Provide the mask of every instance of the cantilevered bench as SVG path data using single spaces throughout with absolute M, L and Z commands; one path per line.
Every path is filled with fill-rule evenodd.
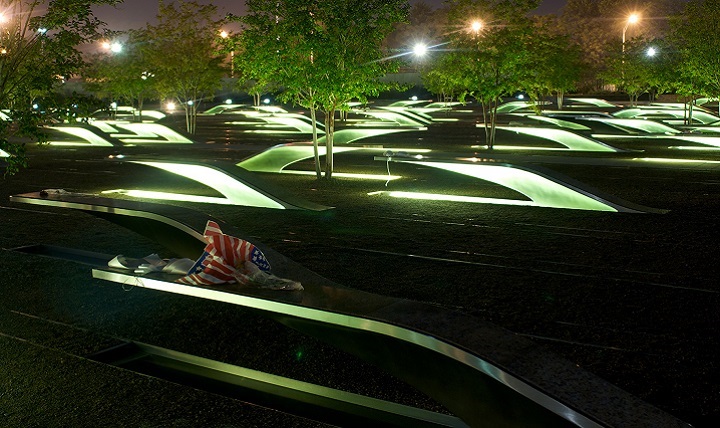
M 183 285 L 173 282 L 177 277 L 159 274 L 151 274 L 141 277 L 108 268 L 93 268 L 93 277 L 105 280 L 252 308 L 286 325 L 327 342 L 377 365 L 432 397 L 470 426 L 560 427 L 565 426 L 602 427 L 679 427 L 688 425 L 572 364 L 545 351 L 534 343 L 488 323 L 459 312 L 413 301 L 376 295 L 343 287 L 308 270 L 258 242 L 253 242 L 263 251 L 277 276 L 301 281 L 305 291 L 282 292 L 246 287 L 232 291 Z M 176 256 L 197 257 L 204 246 L 200 232 L 211 217 L 193 210 L 156 204 L 83 196 L 30 193 L 10 197 L 15 202 L 78 209 L 128 227 L 163 244 Z M 225 233 L 242 238 L 242 233 L 229 225 L 219 222 Z

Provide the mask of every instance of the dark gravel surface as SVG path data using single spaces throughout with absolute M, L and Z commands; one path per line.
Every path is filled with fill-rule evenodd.
M 392 182 L 337 179 L 329 183 L 302 176 L 262 174 L 264 178 L 310 201 L 337 208 L 321 213 L 179 203 L 214 214 L 310 269 L 348 287 L 456 308 L 529 338 L 563 357 L 694 426 L 715 426 L 720 417 L 720 368 L 716 357 L 720 342 L 716 329 L 720 319 L 716 232 L 720 210 L 720 167 L 710 164 L 600 163 L 584 159 L 616 161 L 643 157 L 720 159 L 714 151 L 685 152 L 666 148 L 673 142 L 655 141 L 644 146 L 633 140 L 615 142 L 625 148 L 645 151 L 605 155 L 553 152 L 474 152 L 469 146 L 483 140 L 471 122 L 432 125 L 428 130 L 374 138 L 366 142 L 396 148 L 432 148 L 436 152 L 518 159 L 549 168 L 613 195 L 641 205 L 671 210 L 666 214 L 627 214 L 558 209 L 397 199 L 368 193 L 389 189 L 517 199 L 518 195 L 499 186 L 421 166 L 390 164 L 391 172 L 404 177 Z M 278 426 L 310 426 L 314 423 L 120 370 L 105 370 L 75 356 L 91 354 L 123 337 L 234 364 L 439 411 L 443 408 L 395 379 L 347 355 L 242 309 L 144 290 L 124 291 L 121 286 L 92 280 L 86 266 L 2 250 L 0 256 L 2 296 L 0 300 L 0 416 L 15 426 L 105 426 L 273 426 L 267 420 L 283 420 Z M 216 122 L 201 124 L 196 146 L 102 148 L 30 148 L 31 167 L 0 185 L 0 247 L 7 249 L 38 242 L 139 257 L 164 249 L 119 227 L 81 213 L 8 203 L 8 195 L 53 188 L 89 193 L 118 188 L 136 188 L 213 195 L 210 189 L 154 168 L 107 159 L 117 153 L 140 157 L 240 160 L 271 145 L 299 137 L 235 133 L 225 142 Z M 336 155 L 336 171 L 386 173 L 386 164 L 365 153 Z M 302 162 L 293 167 L 312 169 L 312 163 Z

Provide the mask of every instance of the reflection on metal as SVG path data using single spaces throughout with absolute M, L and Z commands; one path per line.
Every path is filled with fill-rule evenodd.
M 279 209 L 286 209 L 286 206 L 273 198 L 269 195 L 264 194 L 220 170 L 210 166 L 193 164 L 164 162 L 140 161 L 130 161 L 133 163 L 155 167 L 190 179 L 205 185 L 217 191 L 226 198 L 228 204 Z M 172 200 L 180 200 L 176 198 L 184 195 L 175 195 Z
M 392 124 L 396 126 L 423 127 L 427 125 L 429 121 L 416 115 L 407 115 L 397 111 L 383 110 L 369 110 L 354 110 L 355 113 L 379 119 L 385 124 Z
M 343 129 L 336 131 L 333 136 L 333 143 L 336 145 L 343 145 L 352 143 L 361 139 L 394 133 L 426 130 L 428 128 L 419 128 L 399 129 L 395 128 L 375 129 L 370 128 L 358 129 L 351 129 Z M 326 141 L 326 137 L 324 136 L 318 139 L 318 143 L 324 145 Z
M 419 165 L 441 169 L 473 177 L 494 183 L 511 189 L 527 197 L 530 201 L 513 202 L 512 205 L 530 205 L 544 207 L 616 212 L 640 213 L 644 212 L 663 213 L 667 211 L 645 207 L 615 198 L 611 196 L 600 196 L 597 191 L 588 189 L 582 183 L 574 182 L 568 178 L 562 178 L 557 174 L 551 176 L 552 172 L 523 166 L 503 163 L 487 162 L 475 158 L 459 159 L 455 162 L 424 160 L 416 160 L 400 157 L 375 157 L 376 160 L 393 161 Z M 449 200 L 445 195 L 433 195 L 434 200 L 440 197 Z M 482 199 L 473 199 L 468 202 L 482 202 Z M 504 203 L 504 199 L 498 199 L 496 203 Z
M 116 138 L 125 143 L 133 143 L 137 144 L 150 143 L 192 144 L 192 141 L 164 125 L 151 123 L 124 123 L 120 122 L 114 123 L 110 122 L 113 126 L 132 132 L 132 134 L 122 133 L 117 133 L 111 134 L 111 137 Z
M 456 202 L 506 205 L 529 206 L 540 206 L 532 201 L 507 199 L 477 197 L 442 194 L 436 194 L 416 192 L 392 191 L 379 191 L 377 192 L 371 192 L 367 195 L 385 195 L 396 198 L 423 200 L 445 201 Z
M 108 146 L 112 146 L 114 145 L 86 128 L 76 127 L 53 126 L 49 128 L 55 130 L 74 136 L 81 141 L 49 141 L 49 144 L 54 145 L 75 145 Z
M 662 135 L 621 135 L 599 134 L 593 134 L 593 137 L 604 139 L 621 139 L 644 140 L 677 140 L 701 145 L 706 147 L 680 146 L 671 146 L 671 148 L 679 148 L 691 150 L 710 150 L 716 148 L 720 148 L 720 136 L 684 134 Z
M 529 115 L 528 118 L 538 121 L 549 123 L 561 128 L 571 129 L 577 131 L 585 131 L 590 130 L 590 128 L 580 124 L 573 122 L 552 117 L 545 116 Z
M 548 105 L 552 104 L 548 101 L 540 101 L 536 102 L 528 101 L 512 101 L 501 104 L 497 108 L 497 113 L 501 114 L 506 113 L 512 113 L 521 110 L 532 110 L 535 106 L 544 105 Z
M 388 106 L 384 107 L 379 107 L 380 109 L 395 112 L 401 115 L 406 116 L 413 120 L 426 125 L 432 122 L 433 118 L 418 108 L 395 107 Z
M 631 109 L 626 109 L 613 113 L 613 116 L 620 118 L 651 118 L 651 119 L 667 121 L 668 123 L 682 125 L 684 120 L 687 116 L 688 112 L 682 109 L 662 108 L 651 109 L 645 108 L 633 108 Z M 714 115 L 698 109 L 692 111 L 692 120 L 703 124 L 708 124 L 720 121 L 720 117 Z
M 249 107 L 245 104 L 220 104 L 209 109 L 199 114 L 202 115 L 214 115 L 226 113 L 236 113 L 235 110 Z
M 246 205 L 244 204 L 238 204 L 225 197 L 214 197 L 174 193 L 153 191 L 117 189 L 101 191 L 101 194 L 106 195 L 118 194 L 143 199 L 160 200 L 177 201 L 214 204 L 229 205 Z
M 455 416 L 447 415 L 314 384 L 272 374 L 137 342 L 130 342 L 90 355 L 91 359 L 166 380 L 230 398 L 238 399 L 260 406 L 338 426 L 357 426 L 440 427 L 467 428 L 467 424 Z
M 312 143 L 289 143 L 272 147 L 237 164 L 239 166 L 250 171 L 278 173 L 291 164 L 314 157 L 314 151 Z M 334 153 L 339 153 L 364 150 L 367 151 L 382 152 L 388 149 L 383 148 L 361 147 L 334 147 Z M 392 149 L 409 153 L 426 153 L 430 150 L 422 149 Z M 324 156 L 326 152 L 326 146 L 318 146 L 319 156 Z
M 618 107 L 614 104 L 610 103 L 604 99 L 592 98 L 566 98 L 568 101 L 591 105 L 597 107 L 609 107 L 607 108 Z M 571 107 L 577 107 L 572 105 Z
M 620 150 L 599 141 L 579 135 L 569 131 L 561 129 L 530 127 L 507 127 L 499 126 L 498 129 L 519 133 L 536 137 L 556 142 L 571 150 L 580 151 L 609 152 L 619 152 Z M 495 145 L 496 148 L 502 148 L 502 145 Z M 530 145 L 528 148 L 532 148 Z
M 192 144 L 192 141 L 164 125 L 153 123 L 135 123 L 120 121 L 100 121 L 94 120 L 89 122 L 89 125 L 95 128 L 101 133 L 108 134 L 110 138 L 129 144 L 163 143 L 172 144 Z M 81 127 L 63 126 L 53 126 L 49 128 L 76 137 L 80 141 L 49 141 L 53 145 L 81 145 L 104 146 L 114 146 L 111 142 L 99 135 L 91 129 Z
M 607 118 L 606 118 L 586 118 L 584 120 L 601 122 L 625 131 L 629 130 L 634 131 L 640 131 L 644 133 L 657 134 L 664 134 L 669 135 L 682 133 L 681 131 L 661 123 L 650 120 L 640 119 Z
M 206 288 L 194 287 L 166 281 L 97 269 L 92 269 L 93 278 L 105 280 L 125 285 L 172 293 L 247 307 L 282 316 L 311 321 L 352 331 L 368 332 L 409 344 L 448 357 L 485 374 L 531 400 L 528 404 L 535 402 L 550 412 L 583 427 L 600 427 L 601 425 L 584 415 L 579 413 L 520 379 L 500 369 L 489 362 L 458 347 L 434 337 L 414 330 L 377 320 L 321 310 L 306 306 L 286 303 L 279 301 L 232 293 Z M 542 426 L 546 426 L 547 420 L 543 422 L 535 421 Z M 563 423 L 560 418 L 555 423 Z
M 489 163 L 468 163 L 404 160 L 393 158 L 393 161 L 415 164 L 441 169 L 473 177 L 495 183 L 514 190 L 531 199 L 527 202 L 533 206 L 615 212 L 620 211 L 627 211 L 592 194 L 557 181 L 552 178 L 516 165 Z
M 392 181 L 402 178 L 401 176 L 393 175 L 371 174 L 346 173 L 338 172 L 333 172 L 332 176 L 335 178 L 344 178 L 364 180 Z M 283 170 L 279 173 L 287 174 L 302 175 L 315 176 L 317 172 L 313 171 L 291 170 Z
M 716 161 L 697 159 L 685 159 L 663 158 L 634 158 L 631 160 L 636 161 L 656 163 L 678 164 L 695 165 L 716 164 L 720 164 L 720 161 Z

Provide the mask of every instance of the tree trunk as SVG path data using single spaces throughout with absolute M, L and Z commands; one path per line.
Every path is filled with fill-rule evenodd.
M 321 174 L 320 160 L 317 133 L 316 110 L 314 106 L 310 108 L 312 127 L 312 133 L 314 153 L 315 166 L 316 176 L 317 179 L 320 179 L 322 175 Z
M 491 148 L 495 148 L 494 147 L 496 140 L 496 120 L 497 114 L 498 100 L 494 100 L 494 101 L 491 105 L 491 110 L 490 114 L 491 120 L 491 128 L 490 132 L 491 144 Z
M 563 109 L 564 97 L 564 91 L 562 90 L 557 90 L 556 94 L 556 98 L 557 102 L 558 110 L 562 110 Z
M 137 120 L 138 122 L 142 122 L 142 115 L 143 109 L 144 99 L 142 95 L 141 94 L 138 98 L 138 113 Z
M 488 104 L 484 101 L 481 102 L 481 107 L 483 118 L 483 123 L 485 135 L 485 139 L 486 145 L 488 149 L 492 149 L 492 143 L 490 133 L 490 128 L 488 122 Z
M 326 112 L 325 122 L 326 152 L 326 167 L 325 176 L 326 180 L 330 180 L 332 178 L 333 168 L 333 146 L 334 128 L 335 118 L 334 116 L 335 112 L 334 108 Z

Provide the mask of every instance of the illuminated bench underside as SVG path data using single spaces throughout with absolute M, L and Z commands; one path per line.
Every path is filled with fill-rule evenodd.
M 652 134 L 680 134 L 681 131 L 661 123 L 650 120 L 640 119 L 607 118 L 606 118 L 587 118 L 584 120 L 595 121 L 606 124 L 625 131 L 629 130 L 634 131 L 639 131 Z
M 284 169 L 294 163 L 314 157 L 314 149 L 312 143 L 290 143 L 272 147 L 237 164 L 238 166 L 250 171 L 278 173 L 298 173 L 298 171 L 286 170 Z M 333 147 L 334 153 L 340 153 L 358 151 L 382 152 L 388 150 L 384 148 L 357 147 Z M 430 150 L 422 149 L 392 149 L 412 153 L 426 153 Z M 320 157 L 326 154 L 326 146 L 318 146 L 318 150 Z M 350 176 L 354 178 L 375 178 L 358 174 Z M 390 176 L 383 176 L 383 179 L 388 179 Z M 396 176 L 392 178 L 400 178 Z
M 497 129 L 533 136 L 555 142 L 566 147 L 566 149 L 562 149 L 558 148 L 558 150 L 590 151 L 599 152 L 618 152 L 620 150 L 599 141 L 588 138 L 563 129 L 528 127 L 507 127 L 499 126 Z M 504 146 L 495 144 L 495 147 L 501 148 Z M 483 124 L 477 124 L 479 128 Z M 533 148 L 529 146 L 524 148 Z M 554 148 L 545 148 L 549 150 Z
M 297 201 L 289 202 L 278 197 L 251 184 L 247 178 L 243 179 L 236 175 L 210 165 L 206 165 L 170 162 L 140 161 L 130 161 L 132 163 L 154 167 L 188 178 L 211 188 L 224 196 L 222 197 L 214 197 L 173 193 L 138 190 L 115 189 L 101 192 L 105 194 L 117 193 L 139 198 L 182 201 L 246 206 L 279 209 L 299 209 L 322 210 L 330 208 L 305 201 Z
M 666 212 L 626 202 L 614 202 L 583 189 L 577 185 L 568 183 L 544 173 L 521 166 L 508 164 L 486 163 L 473 163 L 409 160 L 394 158 L 389 158 L 391 161 L 414 164 L 441 169 L 473 177 L 501 185 L 522 194 L 527 197 L 529 201 L 487 198 L 457 197 L 446 195 L 420 194 L 389 192 L 389 196 L 419 199 L 454 200 L 461 202 L 492 203 L 496 204 L 519 205 L 599 211 L 640 213 L 641 212 Z M 387 160 L 388 158 L 375 158 L 379 160 Z
M 164 125 L 152 123 L 136 123 L 113 121 L 91 121 L 89 124 L 100 132 L 106 134 L 112 139 L 116 139 L 123 143 L 132 144 L 192 144 L 192 141 Z M 51 145 L 104 146 L 113 146 L 112 142 L 90 129 L 82 127 L 60 126 L 52 126 L 51 129 L 77 137 L 76 141 L 50 141 Z
M 53 145 L 57 145 L 100 146 L 102 147 L 113 146 L 113 144 L 88 129 L 79 127 L 49 127 L 52 129 L 75 137 L 79 140 L 71 141 L 49 141 L 49 144 Z
M 620 118 L 633 118 L 654 115 L 665 115 L 675 119 L 684 120 L 688 114 L 685 110 L 667 109 L 660 108 L 656 109 L 635 108 L 633 109 L 626 109 L 613 113 L 613 116 Z M 707 124 L 719 121 L 720 117 L 712 115 L 703 111 L 698 110 L 694 110 L 692 114 L 692 118 L 704 124 Z
M 393 124 L 397 126 L 422 127 L 426 126 L 429 122 L 416 116 L 414 117 L 410 117 L 399 113 L 395 111 L 385 110 L 354 110 L 355 113 L 379 119 L 384 123 L 389 124 Z
M 599 107 L 607 107 L 609 108 L 617 106 L 611 103 L 610 103 L 605 100 L 596 98 L 567 98 L 567 100 L 577 102 L 594 106 Z

